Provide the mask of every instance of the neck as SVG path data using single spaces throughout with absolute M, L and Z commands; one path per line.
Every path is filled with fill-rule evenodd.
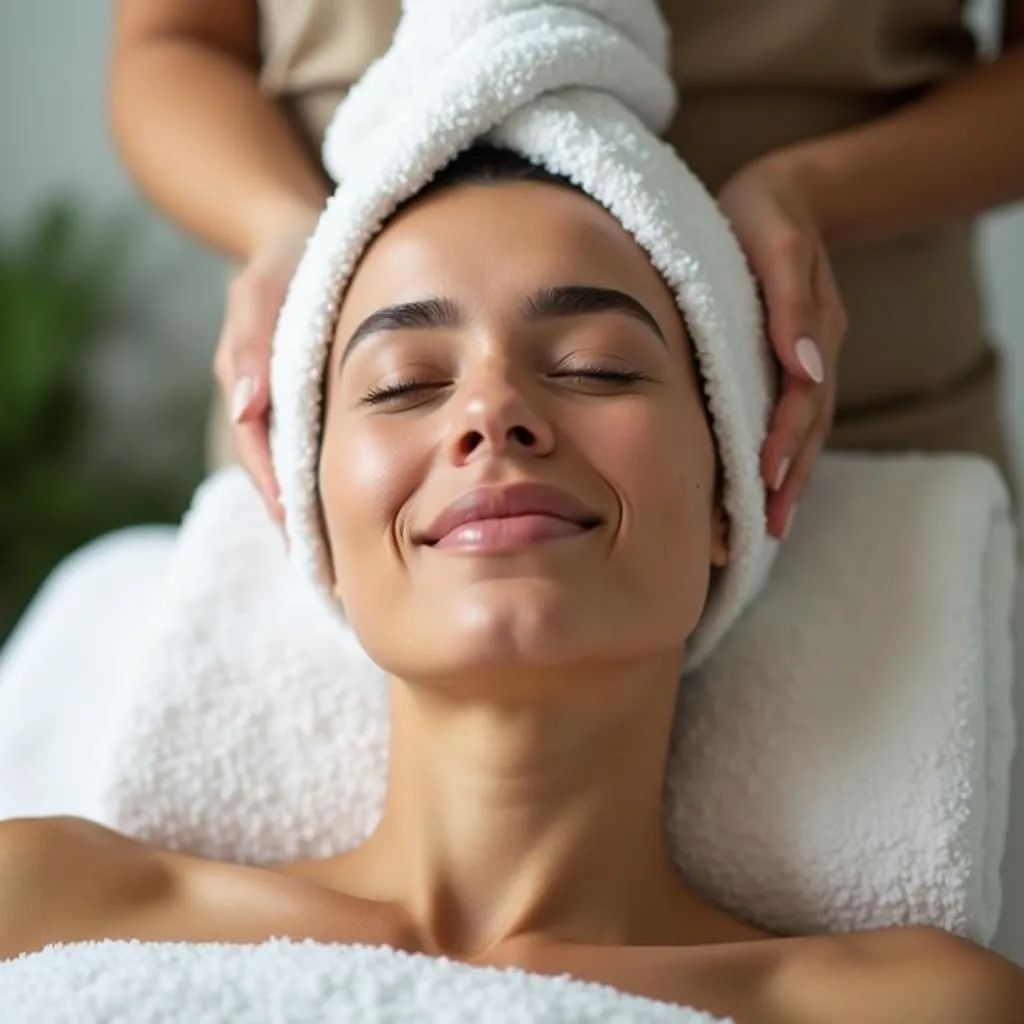
M 662 787 L 677 688 L 676 660 L 666 659 L 634 670 L 589 674 L 586 680 L 551 679 L 539 701 L 537 679 L 530 680 L 531 700 L 520 703 L 468 699 L 441 688 L 392 682 L 389 789 L 380 826 L 357 854 L 364 896 L 399 903 L 411 917 L 427 951 L 479 957 L 500 944 L 530 934 L 593 944 L 657 944 L 679 940 L 680 911 L 690 897 L 668 855 L 662 823 Z M 502 693 L 518 692 L 505 684 Z

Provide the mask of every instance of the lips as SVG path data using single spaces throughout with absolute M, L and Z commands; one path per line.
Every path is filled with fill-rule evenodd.
M 536 483 L 521 483 L 502 487 L 477 488 L 463 494 L 444 509 L 418 539 L 421 544 L 437 547 L 455 547 L 478 550 L 509 550 L 541 541 L 588 532 L 601 523 L 601 516 L 570 494 L 553 486 Z

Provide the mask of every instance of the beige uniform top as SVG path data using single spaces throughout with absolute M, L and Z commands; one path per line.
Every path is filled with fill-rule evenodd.
M 743 163 L 775 148 L 875 118 L 975 61 L 975 43 L 963 25 L 961 0 L 661 0 L 672 29 L 675 77 L 680 87 L 679 111 L 667 137 L 713 191 Z M 832 444 L 846 447 L 980 450 L 1007 467 L 996 406 L 996 365 L 981 324 L 970 224 L 959 224 L 893 243 L 836 254 L 835 271 L 851 319 L 840 368 L 838 413 Z M 400 13 L 400 0 L 260 0 L 264 53 L 263 82 L 267 91 L 289 105 L 312 147 L 318 151 L 325 127 L 346 89 L 388 45 Z

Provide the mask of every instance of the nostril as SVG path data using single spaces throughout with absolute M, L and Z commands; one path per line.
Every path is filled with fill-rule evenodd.
M 525 447 L 530 447 L 536 443 L 536 436 L 529 430 L 522 426 L 516 426 L 511 429 L 510 434 L 517 442 Z
M 474 430 L 466 433 L 462 439 L 461 446 L 464 455 L 471 455 L 484 440 L 483 435 L 479 432 Z
M 538 446 L 538 436 L 526 426 L 516 425 L 505 429 L 503 437 L 500 432 L 496 432 L 492 435 L 490 431 L 468 430 L 462 435 L 458 443 L 458 448 L 463 458 L 473 455 L 477 449 L 484 445 L 489 441 L 498 449 L 510 444 L 522 448 L 529 449 Z

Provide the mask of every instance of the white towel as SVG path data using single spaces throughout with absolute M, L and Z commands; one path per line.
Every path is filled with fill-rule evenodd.
M 687 666 L 698 667 L 760 587 L 776 546 L 767 536 L 759 458 L 771 405 L 775 368 L 762 332 L 756 290 L 738 242 L 706 189 L 657 133 L 669 124 L 674 106 L 674 87 L 668 69 L 667 30 L 655 0 L 579 0 L 548 4 L 527 0 L 408 0 L 392 46 L 343 100 L 327 133 L 323 160 L 341 183 L 316 228 L 284 304 L 275 337 L 271 379 L 274 413 L 273 452 L 294 557 L 315 580 L 331 580 L 317 494 L 323 372 L 342 292 L 363 251 L 386 218 L 460 152 L 481 137 L 569 180 L 611 212 L 646 252 L 675 295 L 685 318 L 703 380 L 724 478 L 723 501 L 730 523 L 730 565 L 717 576 L 703 615 L 687 646 Z
M 795 933 L 931 923 L 988 942 L 997 924 L 1012 748 L 1010 619 L 1015 561 L 1005 488 L 989 464 L 967 457 L 865 457 L 826 455 L 767 588 L 701 672 L 685 679 L 666 812 L 677 860 L 703 892 L 773 930 Z M 206 484 L 184 526 L 150 635 L 146 638 L 97 782 L 102 821 L 145 840 L 218 858 L 256 863 L 322 855 L 350 847 L 365 837 L 377 819 L 385 785 L 387 734 L 384 683 L 349 631 L 315 596 L 290 564 L 257 496 L 239 472 L 230 470 Z
M 454 962 L 380 948 L 274 941 L 254 946 L 209 944 L 108 942 L 53 947 L 14 961 L 0 962 L 0 1020 L 8 1024 L 341 1024 L 561 1024 L 731 1024 L 697 1010 L 624 994 L 609 987 L 561 977 L 540 976 L 516 970 L 470 967 Z
M 91 542 L 67 558 L 49 577 L 0 653 L 0 818 L 73 813 L 89 818 L 99 814 L 96 768 L 119 697 L 119 686 L 133 679 L 139 653 L 132 646 L 146 634 L 149 612 L 161 591 L 163 575 L 173 555 L 178 530 L 169 526 L 131 527 Z

